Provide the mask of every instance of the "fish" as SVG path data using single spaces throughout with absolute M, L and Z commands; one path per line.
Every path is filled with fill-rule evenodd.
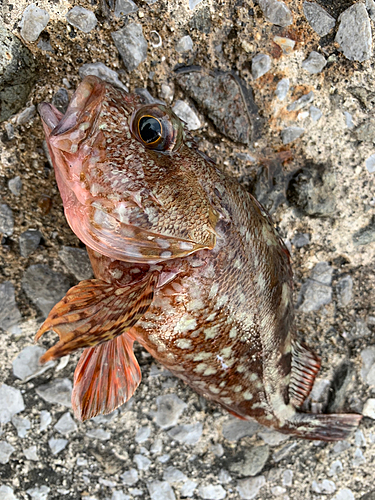
M 177 116 L 164 104 L 144 102 L 138 95 L 125 92 L 94 76 L 87 76 L 78 86 L 64 115 L 51 104 L 44 102 L 38 106 L 67 221 L 75 234 L 86 245 L 95 278 L 82 281 L 71 289 L 52 309 L 36 335 L 36 342 L 48 330 L 58 333 L 59 341 L 40 358 L 43 363 L 84 348 L 74 374 L 72 406 L 76 418 L 83 421 L 100 414 L 108 414 L 132 397 L 141 380 L 141 371 L 133 350 L 134 342 L 138 342 L 161 364 L 198 393 L 242 420 L 254 420 L 277 431 L 307 439 L 332 441 L 343 439 L 359 425 L 361 414 L 316 414 L 303 412 L 301 408 L 311 390 L 321 363 L 320 358 L 297 338 L 293 300 L 293 278 L 289 253 L 266 210 L 237 180 L 230 177 L 202 152 Z

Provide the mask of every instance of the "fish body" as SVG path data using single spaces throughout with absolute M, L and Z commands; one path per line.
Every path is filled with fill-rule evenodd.
M 140 370 L 132 350 L 133 342 L 138 341 L 158 361 L 198 392 L 242 419 L 254 418 L 264 425 L 305 438 L 331 440 L 342 439 L 359 424 L 360 415 L 318 415 L 302 413 L 300 408 L 310 391 L 320 366 L 319 358 L 296 339 L 292 293 L 292 275 L 289 254 L 266 211 L 239 183 L 225 175 L 214 163 L 197 150 L 175 115 L 163 105 L 142 104 L 139 97 L 126 93 L 90 75 L 80 84 L 64 116 L 49 104 L 42 103 L 40 111 L 67 219 L 74 232 L 87 246 L 95 277 L 72 288 L 53 309 L 36 336 L 51 328 L 59 334 L 61 340 L 43 356 L 42 362 L 61 356 L 81 347 L 85 348 L 76 370 L 72 400 L 76 416 L 83 420 L 99 413 L 108 413 L 131 397 L 140 381 Z

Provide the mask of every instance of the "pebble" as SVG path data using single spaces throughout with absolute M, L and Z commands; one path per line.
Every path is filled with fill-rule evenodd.
M 143 35 L 141 24 L 131 23 L 126 26 L 126 27 L 111 34 L 115 44 L 128 71 L 131 71 L 138 67 L 140 63 L 146 59 L 147 55 L 147 43 Z
M 42 235 L 38 230 L 28 230 L 20 234 L 19 241 L 20 252 L 22 257 L 26 258 L 30 255 L 36 250 L 40 243 Z
M 72 383 L 69 379 L 65 378 L 64 379 L 56 378 L 46 384 L 40 386 L 36 388 L 36 392 L 41 398 L 47 402 L 60 404 L 67 407 L 71 407 L 71 403 Z
M 173 107 L 173 111 L 186 125 L 188 130 L 195 130 L 199 129 L 202 125 L 200 120 L 197 114 L 186 102 L 178 99 Z
M 151 499 L 152 500 L 176 500 L 175 495 L 171 487 L 167 481 L 154 481 L 147 484 L 147 486 Z
M 1 485 L 0 488 L 0 498 L 3 500 L 19 500 L 18 497 L 15 496 L 12 488 L 8 486 L 4 485 Z
M 176 51 L 180 53 L 184 53 L 193 50 L 193 42 L 190 36 L 188 35 L 187 35 L 178 40 L 178 42 L 176 44 Z
M 360 373 L 363 381 L 371 387 L 375 387 L 375 347 L 371 347 L 365 349 L 361 351 L 362 363 L 362 368 Z
M 292 52 L 295 46 L 295 41 L 288 38 L 283 37 L 279 36 L 274 36 L 273 40 L 276 44 L 280 46 L 283 51 L 284 54 L 288 54 Z
M 50 424 L 52 422 L 52 418 L 50 412 L 46 411 L 47 410 L 42 410 L 40 413 L 40 432 L 42 432 L 47 429 L 47 428 Z
M 35 115 L 36 113 L 36 108 L 34 105 L 30 105 L 32 106 L 26 108 L 18 114 L 16 121 L 17 125 L 23 125 L 28 124 Z
M 253 57 L 252 61 L 251 68 L 252 75 L 254 79 L 258 79 L 259 78 L 268 72 L 271 68 L 271 58 L 266 54 L 264 54 L 260 53 Z
M 194 8 L 202 2 L 202 0 L 189 0 L 189 6 L 190 10 L 194 10 Z
M 330 500 L 355 500 L 354 494 L 353 493 L 350 489 L 346 488 L 342 489 Z
M 8 187 L 11 192 L 16 196 L 19 196 L 21 192 L 22 186 L 22 181 L 20 177 L 18 176 L 16 176 L 8 181 Z
M 303 4 L 303 8 L 304 14 L 306 18 L 310 25 L 317 34 L 322 37 L 325 36 L 335 27 L 336 21 L 332 16 L 325 11 L 321 6 L 314 2 L 305 1 Z
M 123 17 L 131 13 L 137 12 L 138 8 L 136 4 L 131 0 L 116 0 L 116 2 L 114 12 L 114 16 L 118 18 Z
M 368 418 L 375 419 L 375 399 L 373 398 L 371 398 L 366 401 L 362 412 L 363 416 L 370 417 Z
M 321 72 L 325 66 L 326 66 L 327 62 L 323 55 L 322 55 L 315 51 L 312 51 L 309 55 L 307 59 L 302 62 L 302 68 L 311 74 L 317 74 Z
M 372 154 L 371 156 L 367 158 L 365 164 L 366 168 L 369 173 L 374 173 L 375 171 L 375 154 Z
M 180 493 L 181 497 L 192 497 L 194 494 L 194 492 L 198 484 L 196 481 L 191 480 L 187 480 L 182 486 L 180 489 Z
M 276 486 L 271 488 L 271 493 L 275 496 L 280 496 L 286 493 L 286 488 L 280 486 Z
M 170 460 L 170 456 L 169 454 L 165 454 L 161 456 L 156 459 L 161 463 L 165 463 L 169 461 Z
M 79 74 L 82 79 L 86 76 L 90 75 L 94 75 L 107 82 L 111 84 L 120 88 L 126 92 L 128 92 L 128 88 L 122 83 L 117 72 L 113 70 L 101 62 L 96 62 L 94 63 L 89 63 L 82 65 L 79 69 Z
M 0 207 L 0 235 L 1 233 L 5 236 L 10 236 L 13 234 L 14 228 L 14 224 L 13 213 L 10 207 L 6 204 L 1 204 Z
M 349 449 L 351 446 L 349 442 L 345 440 L 343 440 L 335 443 L 332 450 L 335 454 L 339 454 Z
M 343 470 L 343 466 L 341 461 L 339 460 L 337 460 L 332 463 L 328 472 L 328 476 L 332 477 L 333 476 L 340 474 Z
M 309 109 L 309 113 L 312 120 L 316 122 L 317 121 L 322 117 L 322 111 L 318 108 L 314 106 L 311 106 Z
M 196 444 L 200 439 L 202 434 L 203 428 L 203 424 L 200 422 L 193 424 L 189 424 L 177 426 L 168 431 L 168 435 L 173 439 L 180 443 L 192 445 Z
M 301 248 L 309 244 L 310 242 L 310 235 L 307 233 L 297 233 L 292 240 L 293 245 L 297 248 Z
M 97 20 L 95 14 L 91 11 L 85 8 L 79 6 L 75 6 L 66 14 L 66 18 L 69 23 L 76 28 L 86 33 L 90 32 L 95 28 L 97 24 Z
M 330 303 L 332 299 L 332 290 L 331 286 L 333 269 L 327 262 L 320 262 L 315 266 L 306 282 L 302 285 L 297 302 L 301 311 L 305 313 L 318 310 L 321 307 Z
M 0 464 L 6 465 L 5 464 L 9 462 L 10 457 L 15 450 L 15 449 L 12 445 L 5 441 L 0 441 Z
M 117 491 L 113 491 L 112 495 L 111 500 L 131 500 L 131 497 L 125 494 L 124 493 L 122 490 L 115 490 Z
M 64 88 L 59 88 L 55 94 L 54 94 L 52 99 L 52 103 L 58 110 L 64 114 L 66 113 L 69 103 L 69 95 L 66 89 Z
M 54 305 L 62 299 L 70 287 L 70 283 L 67 277 L 54 271 L 47 266 L 42 264 L 37 264 L 29 266 L 25 271 L 21 281 L 23 290 L 24 290 L 28 298 L 40 309 L 45 317 L 46 317 Z
M 38 461 L 39 461 L 39 457 L 37 453 L 37 447 L 34 445 L 30 446 L 30 447 L 23 450 L 25 456 L 27 460 Z
M 284 145 L 288 144 L 292 142 L 301 136 L 305 131 L 305 129 L 300 127 L 292 126 L 291 127 L 287 127 L 281 131 L 281 135 L 282 141 Z
M 346 126 L 350 129 L 354 128 L 354 124 L 352 119 L 352 115 L 348 112 L 344 112 Z
M 275 463 L 276 462 L 277 463 L 287 457 L 292 450 L 297 446 L 297 442 L 293 442 L 293 443 L 287 445 L 282 448 L 278 451 L 274 453 L 273 453 L 272 457 Z
M 74 432 L 77 430 L 77 426 L 70 413 L 66 412 L 58 421 L 55 425 L 54 428 L 60 433 L 66 435 L 71 434 L 69 433 Z
M 366 321 L 362 318 L 356 318 L 355 323 L 350 332 L 349 337 L 350 339 L 366 337 L 370 335 L 371 335 L 371 331 L 367 326 Z
M 236 418 L 229 417 L 231 418 L 223 424 L 222 429 L 222 433 L 224 438 L 231 442 L 237 441 L 241 439 L 246 436 L 252 437 L 260 428 L 259 424 L 255 421 L 247 421 Z
M 25 438 L 29 429 L 31 428 L 31 424 L 29 419 L 16 415 L 12 417 L 12 423 L 16 429 L 17 431 L 18 437 L 23 438 Z
M 25 407 L 21 391 L 5 384 L 0 385 L 0 424 L 5 424 L 9 422 L 13 416 L 23 411 Z
M 198 488 L 197 492 L 200 497 L 206 500 L 221 500 L 225 498 L 226 496 L 226 492 L 224 489 L 221 485 L 202 485 Z
M 375 20 L 375 1 L 373 0 L 366 0 L 366 2 L 365 4 L 368 11 L 369 15 L 374 22 Z
M 16 333 L 18 329 L 17 325 L 21 318 L 21 314 L 18 308 L 15 298 L 15 292 L 13 284 L 8 281 L 6 281 L 0 284 L 0 328 L 4 330 L 12 333 Z
M 56 455 L 66 447 L 68 443 L 68 439 L 58 438 L 50 438 L 48 441 L 49 446 L 53 455 Z
M 169 85 L 165 83 L 164 82 L 161 86 L 160 93 L 160 97 L 168 103 L 171 103 L 173 99 L 174 93 L 174 89 Z
M 294 111 L 298 111 L 308 106 L 313 102 L 315 96 L 313 91 L 310 91 L 309 93 L 302 96 L 298 99 L 292 103 L 287 106 L 287 109 L 289 112 Z
M 41 9 L 34 4 L 30 4 L 24 11 L 20 24 L 21 30 L 21 35 L 23 39 L 27 42 L 35 42 L 38 38 L 41 32 L 44 30 L 48 23 L 50 18 L 49 14 L 43 9 Z
M 163 448 L 162 440 L 159 438 L 157 438 L 153 443 L 150 449 L 150 451 L 152 454 L 156 454 L 161 453 L 161 452 Z
M 242 499 L 246 500 L 250 500 L 254 498 L 258 495 L 259 491 L 266 483 L 265 476 L 261 475 L 253 478 L 244 479 L 239 481 L 236 489 Z
M 141 427 L 137 432 L 135 437 L 135 441 L 138 443 L 142 443 L 146 441 L 150 436 L 151 432 L 151 428 L 148 426 L 144 426 L 146 427 Z
M 136 469 L 132 468 L 123 473 L 120 477 L 121 477 L 123 483 L 127 485 L 131 486 L 137 483 L 138 481 L 138 472 Z
M 234 461 L 229 465 L 229 470 L 236 473 L 241 476 L 256 476 L 263 468 L 268 459 L 269 455 L 269 445 L 263 445 L 261 446 L 253 447 L 244 451 L 244 458 L 240 460 Z
M 352 461 L 352 466 L 354 467 L 358 467 L 366 463 L 366 460 L 361 449 L 359 448 L 358 447 L 355 451 L 353 460 Z
M 149 459 L 143 455 L 139 454 L 135 454 L 133 459 L 137 466 L 139 471 L 147 471 L 152 463 L 150 459 Z
M 176 468 L 172 466 L 169 466 L 164 470 L 163 475 L 163 479 L 169 483 L 172 484 L 182 482 L 186 482 L 188 478 L 187 477 L 183 472 Z
M 73 247 L 63 246 L 61 250 L 58 253 L 59 257 L 63 262 L 67 268 L 69 272 L 73 274 L 77 280 L 81 281 L 82 280 L 90 279 L 93 277 L 93 273 L 89 257 L 87 253 L 86 249 L 77 248 Z
M 282 474 L 282 482 L 283 486 L 287 486 L 288 487 L 292 486 L 293 480 L 293 471 L 289 469 L 286 469 Z
M 218 478 L 219 482 L 223 484 L 227 484 L 231 482 L 232 481 L 232 477 L 227 470 L 223 469 L 221 469 L 219 473 Z
M 26 490 L 27 494 L 28 493 L 32 500 L 47 500 L 48 498 L 48 493 L 50 492 L 50 488 L 44 485 L 40 486 L 42 487 L 36 487 Z
M 364 4 L 359 2 L 354 4 L 342 13 L 340 17 L 340 23 L 335 40 L 340 46 L 345 57 L 350 60 L 360 61 L 364 61 L 370 58 L 372 54 L 372 38 L 370 21 Z
M 336 486 L 334 482 L 330 480 L 325 479 L 319 483 L 315 481 L 312 482 L 311 490 L 315 493 L 321 494 L 319 493 L 328 494 L 333 494 L 336 490 Z
M 339 280 L 336 286 L 336 290 L 338 301 L 338 305 L 341 307 L 345 307 L 351 302 L 353 294 L 353 278 L 349 275 L 345 275 Z
M 262 10 L 265 17 L 269 22 L 278 26 L 285 27 L 292 24 L 293 20 L 291 12 L 284 2 L 276 0 L 259 0 L 258 2 L 260 7 Z
M 111 433 L 100 428 L 95 428 L 97 429 L 89 429 L 86 433 L 87 436 L 93 438 L 93 439 L 97 439 L 101 441 L 106 441 L 110 439 L 111 435 Z
M 164 429 L 171 427 L 177 424 L 180 417 L 184 410 L 188 406 L 183 401 L 174 394 L 169 394 L 156 397 L 157 411 L 155 414 L 155 421 L 157 425 Z
M 287 78 L 282 78 L 278 83 L 276 87 L 275 93 L 276 97 L 280 100 L 284 100 L 286 97 L 289 90 L 290 84 L 290 80 Z
M 267 444 L 270 446 L 276 446 L 280 444 L 286 440 L 290 438 L 290 436 L 270 429 L 265 428 L 263 431 L 257 433 L 260 438 Z

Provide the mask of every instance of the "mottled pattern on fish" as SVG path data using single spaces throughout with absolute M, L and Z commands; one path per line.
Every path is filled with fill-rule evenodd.
M 141 105 L 138 96 L 127 95 L 94 77 L 87 77 L 78 89 L 64 117 L 50 105 L 44 103 L 40 110 L 68 222 L 79 238 L 87 245 L 96 279 L 80 283 L 53 309 L 36 337 L 51 328 L 59 334 L 61 340 L 43 356 L 43 362 L 81 347 L 86 348 L 76 369 L 73 402 L 75 413 L 81 419 L 108 412 L 131 397 L 140 380 L 139 366 L 132 352 L 133 340 L 138 341 L 159 361 L 198 392 L 241 418 L 254 418 L 265 425 L 310 439 L 342 439 L 359 423 L 359 415 L 312 415 L 297 411 L 310 391 L 320 364 L 319 358 L 295 339 L 292 294 L 292 275 L 288 251 L 275 230 L 272 221 L 261 205 L 234 180 L 228 177 L 196 149 L 184 132 L 178 118 L 161 105 Z

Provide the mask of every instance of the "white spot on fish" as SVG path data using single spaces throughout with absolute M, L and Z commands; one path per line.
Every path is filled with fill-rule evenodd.
M 178 322 L 175 326 L 174 329 L 174 333 L 185 333 L 187 332 L 195 329 L 197 325 L 197 322 L 195 318 L 191 317 L 191 315 L 187 314 L 186 314 L 180 318 Z
M 168 258 L 172 256 L 172 253 L 169 251 L 165 251 L 163 252 L 159 255 L 163 258 Z
M 229 333 L 229 337 L 231 338 L 235 338 L 237 335 L 238 331 L 236 327 L 234 326 L 233 326 L 230 331 Z
M 197 373 L 201 373 L 205 371 L 207 367 L 207 364 L 205 363 L 199 363 L 194 369 L 193 371 Z
M 212 375 L 217 373 L 216 367 L 215 369 L 213 366 L 209 366 L 203 373 L 204 376 L 207 376 Z
M 215 338 L 215 337 L 218 333 L 219 325 L 213 325 L 215 326 L 204 329 L 205 339 L 206 340 Z
M 182 241 L 182 242 L 179 243 L 179 248 L 182 250 L 192 250 L 194 247 L 195 246 L 191 243 Z
M 241 391 L 242 391 L 243 388 L 242 385 L 237 385 L 239 386 L 234 386 L 233 389 L 234 392 L 237 393 Z
M 236 369 L 237 372 L 240 373 L 244 373 L 246 370 L 246 366 L 244 365 L 239 365 Z
M 228 366 L 224 361 L 223 357 L 219 355 L 216 356 L 216 357 L 218 361 L 220 361 L 223 371 L 224 370 L 228 369 Z
M 220 392 L 220 390 L 217 386 L 213 385 L 209 385 L 209 389 L 212 393 L 217 394 L 221 393 Z
M 251 373 L 249 377 L 249 380 L 253 382 L 256 382 L 254 381 L 258 380 L 258 375 L 255 373 Z
M 181 348 L 182 349 L 187 349 L 191 348 L 192 342 L 190 339 L 177 339 L 175 343 L 177 347 Z
M 244 399 L 246 400 L 250 400 L 253 399 L 253 395 L 247 390 L 242 394 Z
M 219 287 L 218 283 L 213 283 L 213 285 L 211 287 L 209 294 L 209 298 L 211 299 L 217 294 Z
M 192 359 L 195 361 L 201 361 L 209 359 L 211 356 L 212 358 L 212 353 L 206 352 L 200 352 Z
M 165 240 L 160 238 L 156 238 L 155 241 L 159 247 L 165 249 L 170 247 L 170 243 L 169 242 Z
M 232 347 L 227 347 L 221 350 L 221 354 L 225 357 L 229 357 L 231 353 L 232 349 Z
M 233 403 L 233 399 L 232 399 L 228 397 L 225 397 L 221 398 L 221 400 L 222 401 L 226 404 L 229 405 Z
M 223 295 L 218 297 L 215 305 L 215 309 L 219 309 L 228 302 L 229 298 L 227 295 Z

